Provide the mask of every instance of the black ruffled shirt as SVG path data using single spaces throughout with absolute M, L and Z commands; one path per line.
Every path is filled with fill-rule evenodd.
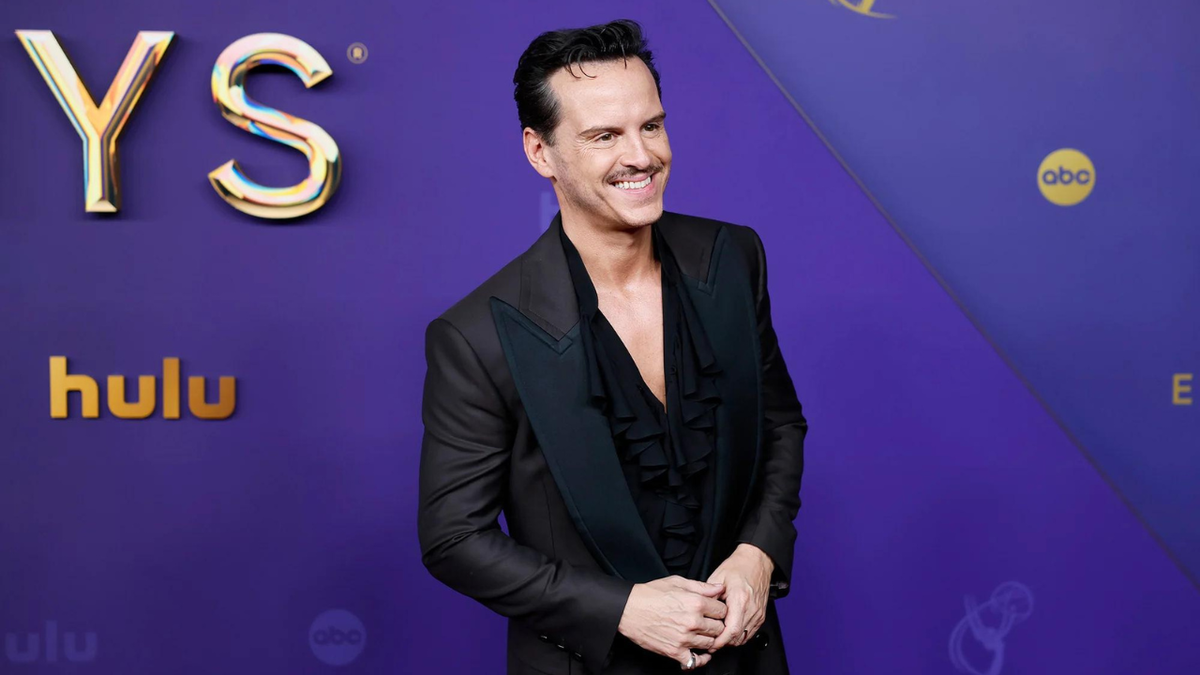
M 620 337 L 598 308 L 597 294 L 580 255 L 564 231 L 560 232 L 580 310 L 581 338 L 588 369 L 589 400 L 607 415 L 626 482 L 648 533 L 669 572 L 697 579 L 704 561 L 695 555 L 709 534 L 704 527 L 710 523 L 714 482 L 716 423 L 716 407 L 721 403 L 714 380 L 720 370 L 682 281 L 677 263 L 656 222 L 651 225 L 655 258 L 661 262 L 666 406 L 650 390 Z

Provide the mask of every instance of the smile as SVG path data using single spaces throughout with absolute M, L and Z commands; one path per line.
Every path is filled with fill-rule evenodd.
M 654 188 L 653 181 L 653 173 L 640 181 L 621 181 L 612 183 L 613 186 L 625 192 L 635 194 L 651 192 Z

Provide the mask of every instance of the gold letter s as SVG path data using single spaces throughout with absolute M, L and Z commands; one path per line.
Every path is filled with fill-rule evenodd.
M 318 125 L 252 101 L 245 93 L 245 79 L 250 70 L 259 65 L 280 65 L 292 70 L 308 89 L 330 76 L 332 69 L 316 50 L 297 38 L 277 33 L 260 33 L 241 38 L 227 47 L 214 64 L 211 84 L 213 96 L 224 118 L 241 129 L 292 147 L 304 153 L 309 163 L 309 176 L 299 184 L 280 188 L 263 186 L 247 178 L 236 160 L 231 160 L 208 174 L 210 182 L 223 199 L 238 210 L 262 218 L 281 219 L 298 217 L 319 209 L 332 197 L 340 182 L 341 166 L 339 150 L 333 138 Z

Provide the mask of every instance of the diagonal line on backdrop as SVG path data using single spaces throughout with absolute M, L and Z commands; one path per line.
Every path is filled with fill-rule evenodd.
M 849 166 L 795 99 L 722 10 L 715 0 L 707 0 L 709 4 L 737 38 L 835 159 L 858 186 L 864 194 L 974 327 L 1028 390 L 1087 461 L 1113 491 L 1181 572 L 1199 591 L 1200 579 L 1181 562 L 1170 548 L 1062 420 L 973 315 L 945 280 L 905 233 L 859 177 Z

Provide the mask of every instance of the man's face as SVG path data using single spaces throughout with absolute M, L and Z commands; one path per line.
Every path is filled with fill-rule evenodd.
M 554 133 L 555 146 L 545 146 L 547 159 L 564 214 L 572 211 L 593 222 L 614 224 L 617 228 L 646 226 L 658 220 L 663 212 L 662 198 L 669 174 L 672 155 L 663 119 L 665 115 L 649 68 L 636 56 L 626 60 L 584 63 L 582 67 L 590 77 L 582 75 L 579 64 L 573 65 L 574 75 L 562 68 L 548 79 L 560 107 L 560 122 Z

